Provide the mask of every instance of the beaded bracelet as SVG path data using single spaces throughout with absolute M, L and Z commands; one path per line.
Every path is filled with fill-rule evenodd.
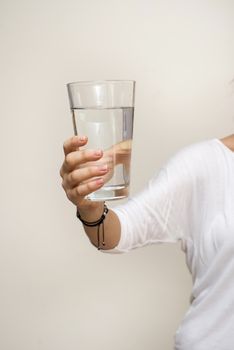
M 76 217 L 83 223 L 83 225 L 90 227 L 98 227 L 97 230 L 97 240 L 98 244 L 97 249 L 99 250 L 101 249 L 100 240 L 100 229 L 102 226 L 102 246 L 105 246 L 105 238 L 104 225 L 104 221 L 109 210 L 106 205 L 104 202 L 104 207 L 102 216 L 97 220 L 93 222 L 89 222 L 85 220 L 82 219 L 80 214 L 77 207 Z

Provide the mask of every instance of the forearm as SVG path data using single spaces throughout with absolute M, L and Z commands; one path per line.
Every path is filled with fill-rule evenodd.
M 103 222 L 105 235 L 105 245 L 102 244 L 102 229 L 100 226 L 100 248 L 104 250 L 112 249 L 117 246 L 118 242 L 119 242 L 121 233 L 121 229 L 119 220 L 117 216 L 110 208 Z M 83 209 L 79 209 L 79 212 L 83 220 L 91 222 L 98 220 L 101 216 L 103 212 L 103 203 L 100 202 L 90 206 L 89 208 Z M 92 227 L 88 227 L 90 226 L 83 225 L 85 231 L 92 244 L 97 247 L 98 245 L 98 226 Z

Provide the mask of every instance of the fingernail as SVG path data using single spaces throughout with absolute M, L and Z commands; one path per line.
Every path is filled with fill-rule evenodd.
M 96 152 L 95 150 L 95 155 L 97 156 L 101 156 L 102 152 L 101 150 L 97 150 Z
M 100 183 L 100 185 L 104 183 L 104 180 L 101 178 L 100 178 L 96 180 L 96 182 L 99 186 Z
M 85 136 L 81 136 L 79 137 L 80 141 L 84 141 L 88 138 Z
M 100 172 L 101 171 L 107 171 L 108 168 L 106 164 L 99 167 Z

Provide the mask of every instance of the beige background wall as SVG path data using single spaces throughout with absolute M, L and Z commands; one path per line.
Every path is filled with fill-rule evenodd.
M 0 98 L 0 149 L 1 155 L 0 208 L 1 212 L 0 229 L 0 349 L 5 350 L 141 350 L 172 350 L 174 333 L 188 306 L 191 283 L 185 264 L 185 258 L 178 245 L 152 246 L 124 255 L 113 256 L 97 252 L 89 243 L 75 217 L 75 209 L 66 199 L 60 186 L 59 169 L 63 158 L 62 143 L 73 133 L 65 85 L 68 81 L 98 79 L 136 79 L 137 86 L 132 177 L 132 194 L 136 193 L 162 164 L 179 149 L 191 143 L 215 137 L 221 137 L 234 132 L 234 87 L 229 83 L 234 77 L 234 0 L 92 0 L 0 0 Z

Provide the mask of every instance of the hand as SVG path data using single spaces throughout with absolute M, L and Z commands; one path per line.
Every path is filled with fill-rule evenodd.
M 109 149 L 105 151 L 104 152 L 103 156 L 103 160 L 106 159 L 106 163 L 108 164 L 108 169 L 109 169 L 108 173 L 104 178 L 105 182 L 109 181 L 113 174 L 114 168 L 115 165 L 122 164 L 124 173 L 129 175 L 130 173 L 131 152 L 132 146 L 132 141 L 133 140 L 129 139 L 116 144 Z
M 65 158 L 60 170 L 60 174 L 63 180 L 62 185 L 69 200 L 74 204 L 80 208 L 94 206 L 92 207 L 97 207 L 98 203 L 87 200 L 85 196 L 99 189 L 103 186 L 105 177 L 108 173 L 108 161 L 113 164 L 110 155 L 105 157 L 101 160 L 103 156 L 103 150 L 80 150 L 80 147 L 87 145 L 87 137 L 81 137 L 75 136 L 64 142 L 64 150 Z

